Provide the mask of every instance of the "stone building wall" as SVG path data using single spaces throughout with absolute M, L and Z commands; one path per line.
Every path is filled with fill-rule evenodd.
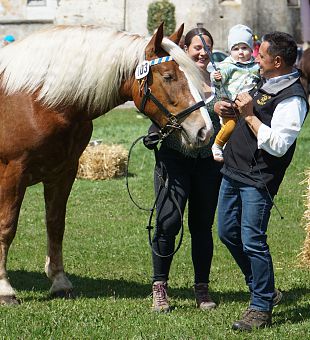
M 59 0 L 36 0 L 32 1 L 22 0 L 0 0 L 0 38 L 7 34 L 13 34 L 18 40 L 32 32 L 54 23 L 55 11 Z
M 83 0 L 61 0 L 56 11 L 55 19 L 57 24 L 95 24 L 124 30 L 126 29 L 124 19 L 125 12 L 124 7 L 126 1 L 122 0 L 91 0 L 87 1 Z
M 32 31 L 51 24 L 97 24 L 113 28 L 147 35 L 147 11 L 148 5 L 155 0 L 29 0 L 4 0 L 0 0 L 0 34 L 14 34 L 18 38 L 28 34 Z M 184 22 L 186 31 L 200 23 L 212 33 L 215 41 L 215 47 L 226 50 L 227 35 L 230 27 L 236 24 L 241 23 L 248 25 L 260 36 L 268 31 L 279 30 L 285 31 L 291 34 L 301 43 L 300 7 L 288 7 L 287 0 L 272 1 L 268 0 L 228 0 L 224 1 L 218 0 L 169 0 L 175 5 L 177 26 Z
M 236 24 L 241 23 L 248 25 L 252 28 L 254 32 L 260 36 L 268 31 L 281 30 L 290 33 L 299 41 L 301 40 L 300 23 L 300 15 L 299 8 L 289 8 L 287 4 L 287 0 L 279 0 L 275 1 L 265 0 L 229 0 L 225 1 L 215 0 L 169 0 L 175 5 L 176 11 L 176 21 L 178 27 L 181 23 L 185 23 L 185 30 L 196 27 L 197 23 L 201 23 L 213 34 L 216 48 L 226 49 L 226 45 L 227 35 L 230 27 Z M 56 21 L 59 23 L 89 23 L 94 22 L 116 28 L 147 35 L 147 11 L 148 5 L 155 0 L 94 0 L 90 1 L 80 0 L 61 0 L 56 15 Z

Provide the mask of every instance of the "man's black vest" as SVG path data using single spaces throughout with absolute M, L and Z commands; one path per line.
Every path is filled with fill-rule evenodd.
M 257 148 L 257 138 L 248 126 L 243 118 L 239 118 L 235 129 L 225 147 L 224 152 L 224 165 L 222 171 L 223 174 L 242 183 L 262 189 L 268 189 L 272 196 L 276 194 L 284 176 L 285 172 L 291 161 L 296 147 L 296 140 L 291 146 L 285 154 L 281 157 L 276 157 L 271 155 L 265 151 Z M 309 107 L 305 93 L 298 77 L 295 76 L 285 80 L 274 86 L 267 86 L 262 80 L 250 93 L 253 98 L 254 113 L 262 123 L 270 127 L 273 114 L 277 104 L 287 98 L 294 96 L 299 96 L 305 99 L 308 111 Z

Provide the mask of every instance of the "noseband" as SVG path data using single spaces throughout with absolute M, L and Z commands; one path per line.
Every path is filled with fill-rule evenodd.
M 136 72 L 136 76 L 140 83 L 140 87 L 143 87 L 143 96 L 142 101 L 140 107 L 140 112 L 146 115 L 145 111 L 145 107 L 148 100 L 151 100 L 160 110 L 164 114 L 168 121 L 159 131 L 162 140 L 165 138 L 175 130 L 182 130 L 182 127 L 180 123 L 184 118 L 194 111 L 204 106 L 205 106 L 205 102 L 202 100 L 182 111 L 176 114 L 172 114 L 152 93 L 150 88 L 148 85 L 148 80 L 150 73 L 149 71 L 151 66 L 165 62 L 173 61 L 173 59 L 170 55 L 166 57 L 158 58 L 148 61 L 144 61 L 143 67 L 147 67 L 147 71 L 138 79 Z M 153 122 L 158 126 L 159 125 L 157 122 Z M 150 66 L 145 66 L 148 64 Z

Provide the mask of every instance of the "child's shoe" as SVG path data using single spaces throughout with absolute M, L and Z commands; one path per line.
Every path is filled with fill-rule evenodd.
M 213 157 L 215 161 L 220 162 L 224 162 L 223 153 L 223 148 L 220 146 L 216 144 L 213 144 L 212 149 Z

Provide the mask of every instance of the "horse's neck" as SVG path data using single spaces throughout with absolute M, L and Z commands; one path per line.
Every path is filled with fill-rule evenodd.
M 125 102 L 133 100 L 133 90 L 134 80 L 133 76 L 128 79 L 123 81 L 122 81 L 121 85 L 118 91 L 118 95 L 114 100 L 109 102 L 102 110 L 102 108 L 93 110 L 85 108 L 84 113 L 87 112 L 87 115 L 88 119 L 93 119 L 97 118 L 101 116 L 118 106 L 125 103 Z
M 121 104 L 127 101 L 133 100 L 133 92 L 135 88 L 134 85 L 134 78 L 133 76 L 128 79 L 124 80 L 122 83 L 119 91 L 122 102 L 119 104 Z

